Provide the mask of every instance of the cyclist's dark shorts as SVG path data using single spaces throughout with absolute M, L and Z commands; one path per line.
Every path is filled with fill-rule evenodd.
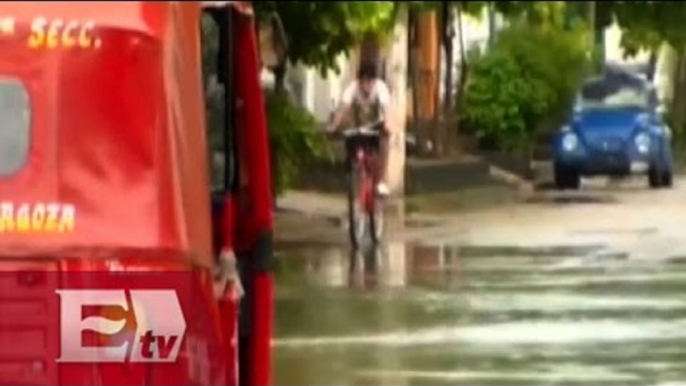
M 349 171 L 352 165 L 352 161 L 359 148 L 365 148 L 369 153 L 378 154 L 380 146 L 380 136 L 353 136 L 346 138 L 345 142 L 346 152 L 346 163 L 345 161 L 346 170 Z

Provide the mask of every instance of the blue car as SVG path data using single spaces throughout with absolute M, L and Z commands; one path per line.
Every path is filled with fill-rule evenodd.
M 561 130 L 554 135 L 552 146 L 554 163 L 555 183 L 559 189 L 579 189 L 581 176 L 624 176 L 637 174 L 646 176 L 651 188 L 672 187 L 673 165 L 671 132 L 662 119 L 663 110 L 660 106 L 654 87 L 642 78 L 629 74 L 595 77 L 584 82 L 578 95 L 571 116 Z

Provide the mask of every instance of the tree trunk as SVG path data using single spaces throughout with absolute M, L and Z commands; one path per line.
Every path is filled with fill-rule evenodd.
M 654 79 L 658 82 L 669 86 L 665 88 L 658 88 L 660 101 L 666 107 L 670 107 L 674 97 L 675 85 L 677 77 L 679 55 L 672 45 L 664 43 L 659 50 L 658 59 L 656 64 L 655 75 Z
M 488 18 L 488 48 L 490 49 L 493 45 L 496 32 L 496 10 L 494 1 L 490 1 L 487 6 Z M 462 11 L 461 9 L 461 5 L 458 5 L 458 14 L 460 18 L 460 22 L 461 24 L 461 15 Z M 462 35 L 460 35 L 460 39 L 462 40 Z M 460 29 L 462 28 L 460 24 Z
M 387 80 L 392 92 L 392 103 L 394 116 L 391 123 L 395 129 L 395 133 L 390 144 L 389 153 L 389 163 L 387 169 L 387 180 L 389 187 L 394 193 L 404 194 L 405 148 L 405 138 L 407 111 L 407 85 L 408 43 L 408 12 L 406 7 L 402 6 L 398 11 L 393 30 L 390 51 L 387 57 L 386 68 Z
M 458 116 L 461 115 L 465 89 L 468 76 L 468 66 L 466 54 L 462 14 L 462 9 L 461 5 L 458 5 L 457 10 L 458 31 L 460 39 L 460 67 L 458 88 L 456 98 L 456 108 Z
M 673 130 L 677 133 L 683 133 L 686 123 L 686 48 L 682 47 L 678 52 L 678 59 L 676 71 L 676 75 L 674 81 L 674 87 L 672 107 L 672 118 Z
M 288 63 L 284 62 L 275 67 L 273 71 L 275 79 L 274 90 L 276 94 L 280 94 L 285 93 L 285 81 L 287 70 L 287 64 Z
M 434 68 L 435 77 L 433 86 L 434 102 L 434 108 L 432 121 L 434 150 L 433 157 L 441 157 L 445 154 L 446 132 L 445 115 L 442 108 L 440 91 L 442 70 L 443 61 L 442 58 L 443 54 L 442 50 L 444 33 L 443 35 L 444 25 L 442 16 L 444 12 L 443 8 L 436 16 L 435 34 L 436 38 L 435 45 L 435 70 Z
M 449 2 L 443 2 L 442 29 L 442 38 L 445 55 L 446 74 L 444 81 L 444 108 L 446 113 L 449 115 L 453 107 L 453 39 L 454 35 L 452 23 L 453 23 L 452 10 Z
M 417 24 L 417 40 L 418 56 L 417 61 L 418 69 L 418 82 L 415 94 L 418 109 L 416 118 L 421 134 L 421 144 L 424 151 L 428 153 L 432 153 L 435 146 L 433 135 L 431 135 L 437 108 L 437 94 L 438 76 L 437 71 L 438 65 L 437 61 L 439 48 L 438 47 L 438 39 L 437 16 L 435 11 L 421 11 L 418 17 Z
M 417 10 L 410 10 L 408 19 L 409 51 L 410 81 L 410 86 L 412 91 L 411 98 L 411 114 L 413 126 L 413 131 L 417 129 L 415 125 L 417 121 L 418 109 L 419 111 L 417 93 L 419 81 L 418 76 L 419 75 L 418 68 L 418 59 L 417 24 Z
M 453 129 L 452 142 L 454 143 L 455 151 L 461 151 L 462 145 L 460 138 L 460 125 L 463 109 L 463 104 L 467 80 L 468 80 L 468 71 L 469 71 L 466 54 L 464 34 L 462 14 L 462 6 L 458 3 L 456 16 L 459 38 L 459 50 L 460 62 L 458 82 L 455 98 L 454 113 L 454 118 L 455 124 Z

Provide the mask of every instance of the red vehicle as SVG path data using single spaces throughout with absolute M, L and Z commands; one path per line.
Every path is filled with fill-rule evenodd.
M 268 385 L 271 381 L 270 344 L 272 328 L 272 293 L 271 256 L 272 204 L 266 123 L 258 74 L 260 65 L 251 5 L 240 2 L 208 2 L 220 28 L 219 78 L 226 97 L 227 118 L 224 123 L 229 169 L 224 188 L 211 198 L 207 132 L 202 77 L 200 20 L 203 10 L 202 2 L 1 2 L 0 7 L 0 161 L 0 385 L 182 385 L 225 384 Z M 240 282 L 246 294 L 239 300 Z

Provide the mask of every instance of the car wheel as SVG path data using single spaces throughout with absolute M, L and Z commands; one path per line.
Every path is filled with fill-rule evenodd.
M 665 171 L 662 175 L 662 184 L 664 187 L 671 188 L 673 185 L 673 171 L 669 168 L 665 170 Z
M 555 165 L 554 170 L 554 179 L 555 185 L 558 190 L 561 190 L 566 189 L 568 181 L 567 180 L 567 176 L 566 172 L 563 168 L 558 165 Z
M 648 179 L 650 188 L 657 189 L 663 186 L 663 175 L 655 166 L 651 167 L 648 173 Z
M 574 172 L 572 172 L 570 176 L 570 188 L 576 190 L 580 189 L 581 185 L 581 177 L 578 173 Z
M 560 165 L 555 165 L 554 172 L 555 183 L 556 187 L 560 190 L 569 189 L 578 189 L 580 186 L 580 178 L 579 174 L 574 171 Z

